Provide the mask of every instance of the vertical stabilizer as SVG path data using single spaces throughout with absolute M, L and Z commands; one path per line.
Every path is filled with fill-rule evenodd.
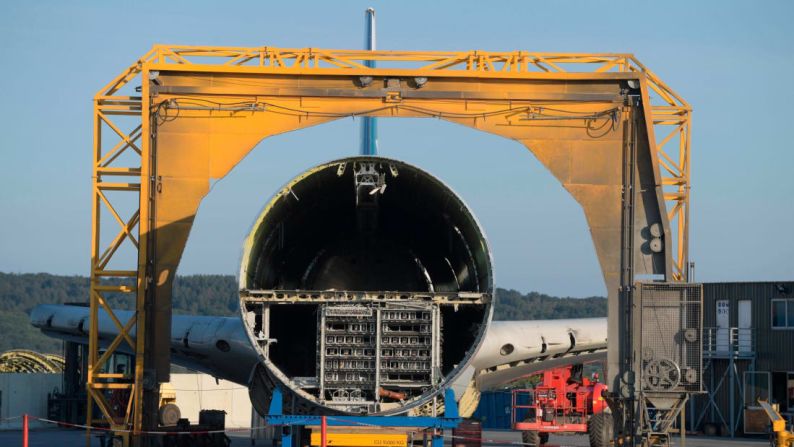
M 361 155 L 377 155 L 377 123 L 376 118 L 370 117 L 363 117 L 361 127 L 361 147 L 360 151 Z M 365 50 L 376 50 L 376 33 L 375 10 L 370 7 L 365 11 L 365 28 L 366 32 L 365 39 Z M 368 60 L 364 62 L 367 67 L 374 68 L 376 62 L 372 60 Z

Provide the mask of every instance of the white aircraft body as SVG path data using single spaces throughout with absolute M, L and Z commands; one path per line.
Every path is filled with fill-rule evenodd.
M 461 414 L 470 415 L 476 407 L 480 391 L 494 389 L 538 371 L 564 365 L 602 360 L 606 355 L 607 331 L 606 318 L 586 318 L 536 321 L 492 321 L 483 342 L 467 369 L 451 387 L 459 398 Z M 239 317 L 174 315 L 171 338 L 172 363 L 246 386 L 254 368 L 259 362 L 259 357 L 251 345 Z M 88 344 L 89 308 L 80 306 L 46 304 L 35 307 L 31 314 L 31 323 L 46 335 L 63 340 Z M 118 333 L 118 329 L 104 311 L 99 312 L 99 342 L 106 347 Z M 131 311 L 117 310 L 116 314 L 123 322 L 132 315 Z M 120 350 L 132 354 L 132 348 L 123 343 Z

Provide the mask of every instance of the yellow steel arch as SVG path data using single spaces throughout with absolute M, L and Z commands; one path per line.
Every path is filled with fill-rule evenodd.
M 637 153 L 634 224 L 640 231 L 630 236 L 635 247 L 633 268 L 637 274 L 657 275 L 668 280 L 686 280 L 688 249 L 690 106 L 630 54 L 568 54 L 517 52 L 435 52 L 203 47 L 158 45 L 107 85 L 94 98 L 94 126 L 91 315 L 88 386 L 89 398 L 114 427 L 140 430 L 155 398 L 144 399 L 146 389 L 153 390 L 168 374 L 168 349 L 148 341 L 170 334 L 171 285 L 199 204 L 209 190 L 210 181 L 225 176 L 253 147 L 269 136 L 350 116 L 435 117 L 516 140 L 526 146 L 548 168 L 581 205 L 585 213 L 610 296 L 610 312 L 616 312 L 616 294 L 621 273 L 622 190 L 626 173 L 623 161 L 628 146 Z M 110 354 L 125 341 L 137 352 L 133 380 L 101 369 Z M 137 313 L 127 322 L 118 321 L 103 297 L 108 292 L 135 293 Z M 109 313 L 121 333 L 101 357 L 96 330 L 99 307 Z M 128 412 L 120 417 L 111 413 L 105 394 L 108 389 L 131 389 Z M 123 217 L 109 197 L 108 191 L 127 191 L 138 196 L 139 209 Z M 138 264 L 122 270 L 109 268 L 109 263 L 127 240 L 138 253 Z M 100 244 L 108 228 L 99 224 L 105 209 L 119 225 L 109 245 Z M 127 128 L 118 123 L 120 115 L 135 119 Z M 379 68 L 367 68 L 363 60 L 379 60 Z M 136 279 L 123 286 L 106 278 Z M 139 94 L 130 90 L 136 81 L 140 82 Z M 663 243 L 650 249 L 654 237 Z
M 63 357 L 55 354 L 44 354 L 30 350 L 18 349 L 3 352 L 0 356 L 0 373 L 58 373 L 63 372 L 65 365 Z

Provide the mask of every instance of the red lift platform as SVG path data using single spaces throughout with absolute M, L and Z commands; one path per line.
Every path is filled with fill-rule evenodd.
M 607 386 L 598 382 L 597 376 L 593 378 L 583 377 L 583 368 L 581 364 L 552 369 L 543 372 L 542 382 L 533 389 L 516 389 L 512 391 L 512 428 L 521 432 L 524 443 L 538 446 L 547 442 L 550 433 L 588 433 L 591 447 L 600 447 L 609 445 L 612 440 L 612 415 L 604 412 L 608 407 L 602 395 Z

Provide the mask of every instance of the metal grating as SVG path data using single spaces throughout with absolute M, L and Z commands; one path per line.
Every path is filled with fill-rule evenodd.
M 662 283 L 638 283 L 637 288 L 641 314 L 640 363 L 641 387 L 644 392 L 670 392 L 674 393 L 702 391 L 702 288 L 700 284 Z
M 380 360 L 381 364 L 380 375 L 381 385 L 403 385 L 408 384 L 420 386 L 428 386 L 432 384 L 433 376 L 432 354 L 438 349 L 434 347 L 433 322 L 433 309 L 429 308 L 419 310 L 415 309 L 397 309 L 381 311 L 381 341 Z
M 376 343 L 376 322 L 375 313 L 372 308 L 364 306 L 344 306 L 323 306 L 320 316 L 322 339 L 318 353 L 320 388 L 326 399 L 336 402 L 364 402 L 373 399 L 374 392 L 367 395 L 362 389 L 374 391 L 375 385 Z
M 421 394 L 435 382 L 440 366 L 440 314 L 437 305 L 429 304 L 399 305 L 389 303 L 369 305 L 345 305 L 323 304 L 319 313 L 320 341 L 317 357 L 319 376 L 319 393 L 327 405 L 349 411 L 356 408 L 377 408 L 383 401 L 384 396 L 406 398 Z M 396 388 L 403 391 L 389 393 Z

